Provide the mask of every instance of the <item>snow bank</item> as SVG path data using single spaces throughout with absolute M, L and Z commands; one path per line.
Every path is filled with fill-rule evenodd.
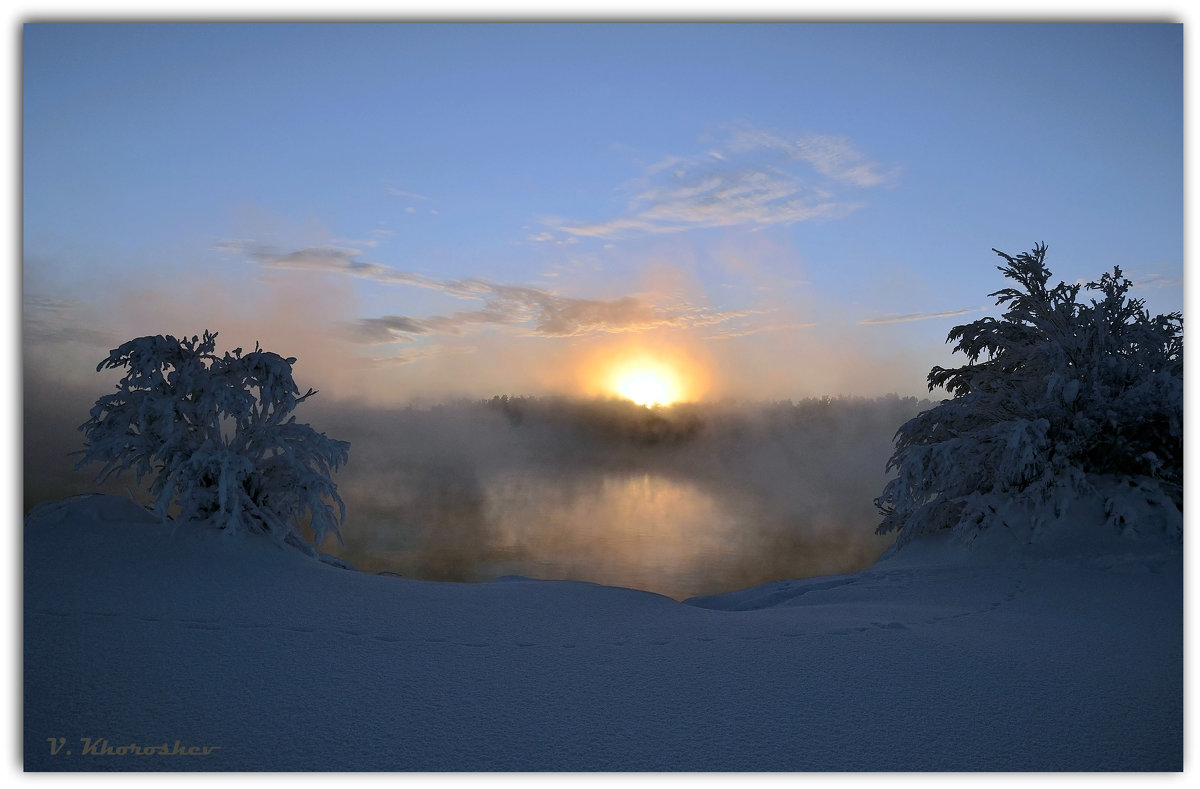
M 24 540 L 25 769 L 29 770 L 552 770 L 818 771 L 999 770 L 1182 770 L 1182 552 L 1176 543 L 1140 541 L 1125 551 L 1087 557 L 1070 552 L 997 561 L 955 545 L 920 540 L 861 574 L 782 582 L 684 604 L 651 593 L 579 583 L 510 578 L 486 584 L 433 583 L 347 571 L 267 540 L 159 523 L 131 502 L 109 497 L 82 497 L 37 508 L 26 520 Z

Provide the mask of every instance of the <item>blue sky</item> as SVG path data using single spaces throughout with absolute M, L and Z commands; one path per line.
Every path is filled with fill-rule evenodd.
M 28 24 L 22 33 L 24 330 L 27 351 L 58 376 L 90 381 L 97 360 L 121 340 L 141 334 L 219 331 L 231 346 L 255 343 L 299 358 L 298 378 L 335 396 L 385 402 L 446 395 L 597 393 L 596 365 L 616 353 L 653 353 L 689 368 L 695 396 L 784 398 L 826 394 L 922 394 L 929 366 L 954 361 L 943 341 L 950 327 L 982 316 L 1002 282 L 991 247 L 1017 254 L 1044 240 L 1056 278 L 1087 281 L 1120 264 L 1154 313 L 1183 309 L 1183 26 L 1147 24 L 455 24 Z

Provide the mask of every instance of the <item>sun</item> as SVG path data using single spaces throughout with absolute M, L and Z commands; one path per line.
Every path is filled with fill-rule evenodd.
M 622 399 L 647 408 L 663 407 L 700 401 L 709 390 L 711 376 L 702 349 L 661 341 L 648 341 L 645 337 L 618 342 L 606 341 L 578 351 L 575 369 L 577 391 L 588 396 Z
M 613 377 L 612 387 L 615 393 L 639 405 L 649 407 L 657 405 L 666 406 L 680 401 L 683 397 L 681 385 L 677 373 L 666 365 L 649 361 L 639 360 L 617 368 Z

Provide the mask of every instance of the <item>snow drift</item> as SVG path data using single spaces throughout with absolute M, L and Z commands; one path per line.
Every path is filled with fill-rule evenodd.
M 1007 536 L 993 529 L 967 549 L 945 534 L 917 540 L 860 574 L 785 581 L 683 604 L 655 594 L 583 583 L 505 579 L 479 585 L 417 581 L 338 568 L 261 537 L 162 524 L 129 500 L 91 495 L 40 506 L 26 518 L 24 540 L 24 763 L 27 770 L 791 771 L 1066 770 L 1174 771 L 1182 769 L 1182 551 L 1177 540 L 1132 535 L 1095 550 L 1064 540 L 1032 551 L 1004 548 Z

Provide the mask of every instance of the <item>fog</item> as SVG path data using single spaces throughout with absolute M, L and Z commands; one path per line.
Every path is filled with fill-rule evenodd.
M 768 403 L 723 402 L 649 409 L 618 400 L 499 396 L 486 400 L 456 400 L 392 408 L 313 398 L 296 411 L 298 418 L 330 436 L 351 442 L 350 462 L 334 476 L 348 511 L 341 547 L 330 537 L 322 547 L 368 572 L 389 572 L 430 580 L 477 581 L 510 575 L 581 580 L 646 589 L 679 598 L 725 591 L 777 579 L 856 571 L 872 563 L 891 541 L 873 534 L 879 519 L 872 501 L 886 482 L 885 466 L 897 427 L 928 404 L 912 398 L 830 398 Z M 92 469 L 74 470 L 70 453 L 82 447 L 77 425 L 84 421 L 95 393 L 27 381 L 25 404 L 25 510 L 39 502 L 97 489 Z M 107 482 L 103 489 L 148 499 L 130 477 Z
M 363 569 L 441 580 L 476 581 L 508 575 L 574 579 L 646 589 L 681 598 L 739 588 L 772 580 L 855 571 L 871 564 L 892 540 L 873 534 L 879 519 L 872 502 L 886 480 L 885 467 L 896 428 L 928 403 L 896 397 L 816 399 L 797 402 L 700 404 L 648 409 L 621 400 L 501 397 L 400 409 L 312 408 L 313 423 L 332 436 L 352 441 L 351 461 L 337 479 L 349 510 L 341 554 Z

